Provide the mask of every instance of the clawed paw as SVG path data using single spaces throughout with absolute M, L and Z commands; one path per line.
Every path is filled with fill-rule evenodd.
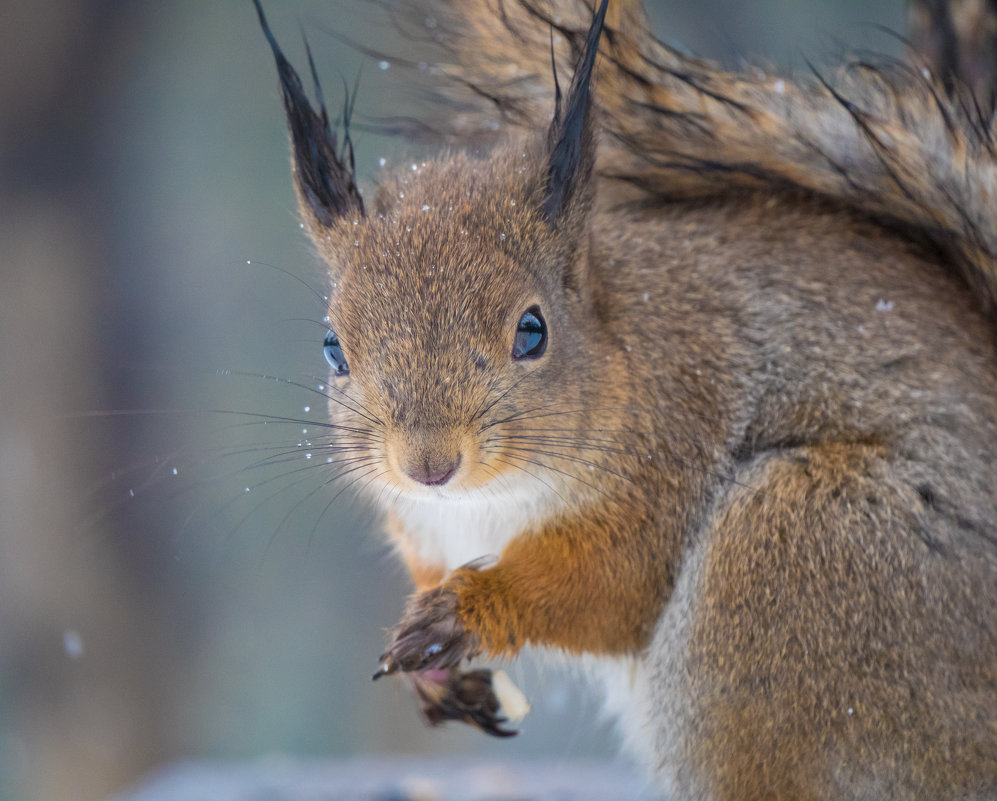
M 466 630 L 458 614 L 458 598 L 456 592 L 445 587 L 438 587 L 414 597 L 410 602 L 401 620 L 391 632 L 391 645 L 380 658 L 380 666 L 373 679 L 400 671 L 404 672 L 447 669 L 459 665 L 464 659 L 473 657 L 481 650 L 478 638 Z

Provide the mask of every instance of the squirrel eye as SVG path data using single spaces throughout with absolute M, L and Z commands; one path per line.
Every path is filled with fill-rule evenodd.
M 325 358 L 333 369 L 334 375 L 341 377 L 349 374 L 349 367 L 336 333 L 330 329 L 325 337 L 323 351 Z
M 547 327 L 538 307 L 534 306 L 524 312 L 518 323 L 512 354 L 513 360 L 530 359 L 536 359 L 543 355 L 547 342 Z

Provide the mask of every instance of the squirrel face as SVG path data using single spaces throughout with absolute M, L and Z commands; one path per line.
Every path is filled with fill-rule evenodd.
M 381 185 L 374 214 L 354 220 L 347 217 L 312 233 L 334 276 L 328 316 L 338 344 L 330 403 L 334 422 L 350 429 L 372 430 L 363 441 L 380 481 L 407 494 L 457 496 L 495 483 L 501 487 L 529 475 L 528 430 L 572 427 L 571 414 L 548 419 L 552 410 L 578 407 L 577 388 L 591 368 L 590 338 L 574 322 L 585 319 L 585 299 L 565 286 L 564 276 L 585 253 L 545 223 L 538 208 L 542 190 L 535 153 L 521 147 L 502 151 L 485 162 L 462 156 L 409 169 Z M 546 482 L 556 483 L 557 474 L 543 470 Z
M 595 338 L 591 336 L 592 281 L 588 279 L 587 211 L 591 203 L 595 142 L 589 105 L 589 84 L 608 2 L 603 1 L 590 30 L 564 104 L 558 87 L 551 126 L 542 139 L 497 148 L 486 161 L 458 154 L 383 182 L 370 214 L 357 186 L 349 130 L 351 102 L 344 103 L 342 144 L 331 128 L 310 57 L 319 111 L 310 104 L 299 77 L 278 46 L 257 0 L 260 22 L 275 57 L 292 145 L 296 189 L 302 216 L 333 277 L 328 316 L 334 333 L 325 346 L 340 385 L 330 394 L 335 426 L 351 439 L 343 447 L 359 451 L 354 468 L 406 493 L 452 494 L 528 477 L 551 488 L 579 472 L 568 447 L 550 435 L 555 428 L 570 434 L 586 423 L 580 388 L 592 395 Z M 545 444 L 545 461 L 540 461 L 538 443 Z M 542 478 L 529 467 L 542 468 Z

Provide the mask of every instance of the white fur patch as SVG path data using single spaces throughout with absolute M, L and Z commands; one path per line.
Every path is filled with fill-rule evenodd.
M 606 715 L 614 719 L 623 749 L 633 758 L 648 768 L 653 767 L 657 761 L 655 750 L 655 733 L 650 727 L 652 701 L 647 667 L 643 659 L 636 657 L 587 657 L 582 659 L 586 672 L 591 676 L 602 693 L 603 709 Z
M 602 691 L 604 711 L 615 719 L 622 746 L 626 752 L 644 764 L 653 775 L 655 783 L 665 798 L 704 801 L 712 796 L 684 767 L 686 736 L 694 728 L 695 706 L 686 660 L 697 595 L 696 589 L 705 549 L 701 546 L 686 553 L 675 588 L 658 621 L 653 639 L 644 655 L 625 658 L 584 657 L 580 662 Z
M 453 570 L 475 560 L 499 557 L 506 545 L 522 532 L 540 525 L 553 513 L 559 500 L 550 490 L 528 479 L 515 482 L 503 482 L 501 489 L 497 483 L 456 496 L 403 496 L 391 507 L 401 521 L 419 559 L 428 564 L 443 564 L 447 570 Z

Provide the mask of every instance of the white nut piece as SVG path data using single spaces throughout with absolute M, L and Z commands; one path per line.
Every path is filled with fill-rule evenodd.
M 505 716 L 511 722 L 516 723 L 520 721 L 532 710 L 523 692 L 514 684 L 505 671 L 497 670 L 492 673 L 492 688 Z

